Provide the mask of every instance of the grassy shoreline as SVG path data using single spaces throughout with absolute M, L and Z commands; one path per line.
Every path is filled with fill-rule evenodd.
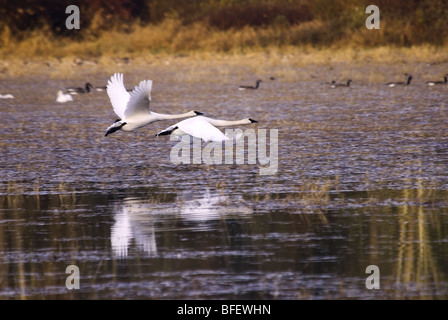
M 229 67 L 245 65 L 255 70 L 270 68 L 302 68 L 310 66 L 326 66 L 330 67 L 336 64 L 347 64 L 353 67 L 361 67 L 369 64 L 395 67 L 413 64 L 426 64 L 432 66 L 443 66 L 448 64 L 448 48 L 426 45 L 409 47 L 393 47 L 389 46 L 359 49 L 350 47 L 338 48 L 334 47 L 322 48 L 317 49 L 310 46 L 295 47 L 291 46 L 260 48 L 252 48 L 244 51 L 236 50 L 229 52 L 221 52 L 197 50 L 177 54 L 164 52 L 152 53 L 147 51 L 110 53 L 97 56 L 70 54 L 61 56 L 47 55 L 32 56 L 10 55 L 0 57 L 0 77 L 40 74 L 62 73 L 68 77 L 73 73 L 83 69 L 92 71 L 97 70 L 108 72 L 114 72 L 118 69 L 137 69 L 142 66 L 153 66 L 191 65 L 197 68 L 203 65 L 216 64 Z

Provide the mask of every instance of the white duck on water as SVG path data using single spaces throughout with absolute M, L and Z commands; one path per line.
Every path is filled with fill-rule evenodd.
M 64 103 L 68 102 L 73 101 L 73 97 L 69 94 L 68 93 L 64 94 L 65 93 L 61 90 L 60 89 L 57 93 L 57 95 L 56 102 L 60 103 Z
M 161 114 L 150 111 L 152 80 L 143 80 L 134 89 L 130 94 L 126 89 L 123 80 L 123 74 L 119 73 L 115 73 L 108 82 L 107 89 L 107 93 L 110 99 L 114 112 L 120 118 L 106 129 L 105 137 L 106 136 L 119 130 L 130 132 L 150 124 L 156 121 L 176 119 L 196 116 L 203 114 L 197 111 L 190 111 L 186 113 L 178 114 Z

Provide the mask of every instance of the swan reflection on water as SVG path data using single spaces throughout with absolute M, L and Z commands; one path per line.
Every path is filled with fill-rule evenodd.
M 134 241 L 138 249 L 150 255 L 157 255 L 157 246 L 155 233 L 162 230 L 157 230 L 157 223 L 181 220 L 194 223 L 193 229 L 203 229 L 201 225 L 206 222 L 216 220 L 221 220 L 227 217 L 238 218 L 238 219 L 250 216 L 254 210 L 243 203 L 242 196 L 231 197 L 224 195 L 212 195 L 206 191 L 200 199 L 192 193 L 183 193 L 176 203 L 165 204 L 155 203 L 143 198 L 126 198 L 114 207 L 115 215 L 114 214 L 115 222 L 111 229 L 111 244 L 113 252 L 116 258 L 127 258 L 130 244 Z M 163 228 L 166 228 L 166 222 Z
M 128 249 L 132 239 L 134 239 L 138 247 L 148 254 L 153 254 L 157 253 L 157 248 L 155 240 L 154 223 L 154 218 L 147 214 L 150 212 L 145 203 L 133 198 L 124 199 L 123 203 L 116 211 L 114 216 L 115 222 L 111 230 L 111 245 L 116 257 L 121 258 L 128 256 Z

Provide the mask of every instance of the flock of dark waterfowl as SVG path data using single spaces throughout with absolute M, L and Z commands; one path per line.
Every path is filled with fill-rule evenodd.
M 411 75 L 406 74 L 407 79 L 404 81 L 389 82 L 385 84 L 385 85 L 389 87 L 404 86 L 410 85 L 413 78 L 413 76 Z M 339 88 L 350 87 L 350 86 L 353 81 L 349 78 L 346 82 L 338 83 L 334 80 L 329 83 L 325 83 L 327 84 L 332 88 Z M 426 81 L 426 86 L 447 85 L 448 81 L 448 74 L 445 74 L 443 80 Z M 239 86 L 239 90 L 251 90 L 258 89 L 262 80 L 257 80 L 255 86 Z M 275 78 L 271 77 L 271 80 L 275 80 Z
M 72 95 L 82 94 L 86 93 L 90 93 L 96 91 L 106 91 L 106 86 L 100 87 L 95 87 L 89 82 L 87 82 L 84 87 L 69 87 L 65 88 L 66 92 L 65 93 L 61 90 L 58 91 L 56 101 L 62 103 L 73 101 Z M 406 81 L 389 82 L 384 85 L 389 87 L 404 86 L 410 85 L 413 78 L 412 75 L 407 75 L 406 73 L 407 79 Z M 353 81 L 349 78 L 347 81 L 342 83 L 338 83 L 334 80 L 327 84 L 332 88 L 345 88 L 349 87 Z M 448 74 L 445 74 L 442 80 L 427 81 L 426 86 L 447 85 L 448 83 Z M 255 86 L 241 85 L 237 88 L 240 90 L 255 90 L 260 88 L 260 83 L 263 81 L 259 79 L 256 81 Z M 12 99 L 15 97 L 10 94 L 0 95 L 0 99 Z M 270 80 L 275 80 L 275 77 L 270 77 Z M 129 92 L 133 90 L 125 89 Z
M 107 87 L 95 87 L 89 82 L 87 82 L 84 87 L 67 87 L 65 95 L 62 91 L 58 91 L 59 102 L 73 101 L 74 100 L 67 95 L 73 95 L 86 93 L 90 93 L 94 91 L 105 91 Z M 389 82 L 384 85 L 389 87 L 404 86 L 410 85 L 413 78 L 412 75 L 406 74 L 407 79 L 404 81 Z M 331 88 L 344 88 L 350 87 L 353 81 L 349 78 L 346 82 L 338 83 L 334 80 L 329 83 L 325 83 Z M 448 81 L 448 74 L 445 74 L 443 80 L 439 80 L 429 81 L 426 82 L 427 86 L 447 85 Z M 260 88 L 260 85 L 263 81 L 259 79 L 256 82 L 254 86 L 246 85 L 241 85 L 237 88 L 240 90 L 255 90 Z M 275 80 L 275 77 L 270 77 L 270 80 Z M 125 89 L 129 92 L 133 90 Z M 61 97 L 64 95 L 64 98 Z
M 413 78 L 413 76 L 411 75 L 407 75 L 406 73 L 407 79 L 406 81 L 389 82 L 385 84 L 386 86 L 391 87 L 402 86 L 406 86 L 410 85 Z M 448 74 L 445 74 L 443 80 L 426 81 L 426 85 L 428 86 L 443 85 L 447 85 L 448 81 Z M 343 87 L 349 87 L 352 82 L 351 78 L 345 83 L 337 83 L 333 80 L 330 84 L 331 89 L 332 88 Z

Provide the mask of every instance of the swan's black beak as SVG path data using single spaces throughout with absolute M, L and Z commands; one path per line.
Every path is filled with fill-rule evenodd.
M 197 115 L 203 115 L 203 113 L 201 112 L 195 111 L 193 112 Z
M 248 118 L 250 119 L 248 120 L 252 123 L 257 123 L 258 121 Z

